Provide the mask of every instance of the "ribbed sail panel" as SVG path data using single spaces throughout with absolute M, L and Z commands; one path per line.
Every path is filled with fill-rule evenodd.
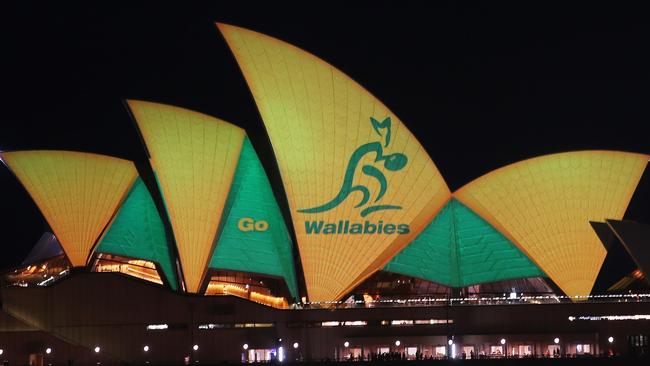
M 648 155 L 609 151 L 580 151 L 542 156 L 512 164 L 489 173 L 473 181 L 454 193 L 455 197 L 506 235 L 525 253 L 569 296 L 580 296 L 589 295 L 607 252 L 591 227 L 589 221 L 603 221 L 608 218 L 621 219 L 624 214 L 648 161 Z
M 177 290 L 177 284 L 174 261 L 170 253 L 169 243 L 162 220 L 151 195 L 141 178 L 138 178 L 129 193 L 114 219 L 100 240 L 95 252 L 102 253 L 107 253 L 154 262 L 161 269 L 172 289 Z
M 248 138 L 245 138 L 224 216 L 224 224 L 210 263 L 211 268 L 266 274 L 283 278 L 293 298 L 299 298 L 293 259 L 291 240 L 264 169 Z
M 73 266 L 85 266 L 94 245 L 101 233 L 112 217 L 136 178 L 137 172 L 132 162 L 108 156 L 80 152 L 60 151 L 44 151 L 33 151 L 4 152 L 0 155 L 5 164 L 9 167 L 36 203 L 60 242 L 68 258 Z
M 185 109 L 161 104 L 130 100 L 128 104 L 140 130 L 149 153 L 151 163 L 159 183 L 173 230 L 183 271 L 187 292 L 195 293 L 199 291 L 213 247 L 244 138 L 244 130 L 224 121 L 199 113 Z
M 545 277 L 544 273 L 523 253 L 514 244 L 482 218 L 454 198 L 450 202 L 453 208 L 455 221 L 455 235 L 458 261 L 459 265 L 458 270 L 460 280 L 457 286 L 462 287 L 485 283 L 534 277 Z
M 459 281 L 454 232 L 453 208 L 449 202 L 443 208 L 421 233 L 399 253 L 384 267 L 386 271 L 423 279 L 448 286 L 457 286 Z
M 483 219 L 455 199 L 452 199 L 418 237 L 388 263 L 384 270 L 424 279 L 452 287 L 462 287 L 504 280 L 546 276 L 543 272 L 522 253 L 515 245 Z
M 288 198 L 309 296 L 312 301 L 328 301 L 340 298 L 373 273 L 382 267 L 428 224 L 449 198 L 450 192 L 434 163 L 413 135 L 391 111 L 365 89 L 331 65 L 304 51 L 276 39 L 238 27 L 219 24 L 220 29 L 233 52 L 249 85 L 271 140 Z

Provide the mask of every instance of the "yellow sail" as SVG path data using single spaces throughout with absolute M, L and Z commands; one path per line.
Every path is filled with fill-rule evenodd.
M 200 289 L 213 248 L 217 232 L 239 157 L 244 138 L 244 131 L 240 128 L 222 120 L 189 110 L 161 104 L 130 100 L 128 104 L 140 130 L 150 156 L 150 160 L 160 186 L 174 234 L 184 276 L 186 291 L 196 294 Z
M 287 195 L 297 239 L 309 297 L 313 301 L 330 301 L 340 298 L 381 267 L 423 229 L 450 197 L 450 192 L 436 166 L 418 141 L 396 116 L 374 96 L 336 68 L 308 53 L 279 40 L 249 30 L 222 24 L 217 24 L 236 58 L 252 92 L 271 140 Z
M 0 153 L 0 158 L 11 170 L 28 192 L 37 205 L 57 237 L 73 267 L 85 266 L 95 243 L 121 203 L 138 175 L 132 162 L 108 156 L 87 153 L 64 151 L 17 151 Z
M 579 151 L 542 156 L 512 164 L 489 173 L 473 181 L 454 193 L 455 197 L 502 231 L 560 287 L 568 296 L 577 297 L 589 295 L 605 257 L 606 251 L 588 222 L 622 218 L 648 162 L 648 155 L 609 151 Z

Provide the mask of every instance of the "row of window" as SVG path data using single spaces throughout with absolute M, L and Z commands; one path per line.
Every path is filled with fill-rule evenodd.
M 370 325 L 371 326 L 405 326 L 451 324 L 453 323 L 453 319 L 412 319 L 410 320 L 374 320 L 364 321 L 360 320 L 354 321 L 333 321 L 311 322 L 293 322 L 286 324 L 290 328 L 302 328 L 335 327 L 361 327 Z
M 369 325 L 382 326 L 405 326 L 428 325 L 449 324 L 453 323 L 453 319 L 417 319 L 415 320 L 392 320 L 370 321 L 334 321 L 312 322 L 293 322 L 286 324 L 290 328 L 338 327 L 361 327 Z M 199 330 L 225 329 L 232 328 L 267 328 L 274 327 L 275 323 L 207 323 L 198 325 Z M 145 328 L 150 331 L 158 331 L 172 329 L 187 329 L 187 324 L 150 324 Z

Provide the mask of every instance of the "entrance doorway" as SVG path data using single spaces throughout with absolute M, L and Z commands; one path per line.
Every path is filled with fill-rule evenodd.
M 518 356 L 521 357 L 528 357 L 532 356 L 532 346 L 530 345 L 519 345 L 517 350 L 518 352 Z
M 416 347 L 406 347 L 406 355 L 407 359 L 411 360 L 415 360 L 417 357 L 418 348 Z
M 461 359 L 463 354 L 464 356 L 464 358 L 470 359 L 475 357 L 474 348 L 474 346 L 463 346 L 462 348 Z
M 249 349 L 247 355 L 248 357 L 247 362 L 251 363 L 264 362 L 268 362 L 275 359 L 276 353 L 275 349 Z

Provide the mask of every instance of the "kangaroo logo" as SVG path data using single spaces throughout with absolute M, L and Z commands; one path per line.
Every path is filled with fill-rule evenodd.
M 320 206 L 298 210 L 298 212 L 305 213 L 318 213 L 327 211 L 336 207 L 348 197 L 352 192 L 360 192 L 364 195 L 359 203 L 355 205 L 355 208 L 359 208 L 367 204 L 371 200 L 371 195 L 368 187 L 358 184 L 353 183 L 358 166 L 363 157 L 367 154 L 375 153 L 374 163 L 381 162 L 386 170 L 393 171 L 398 171 L 404 168 L 408 161 L 407 156 L 401 153 L 396 153 L 384 155 L 383 148 L 389 146 L 391 139 L 391 120 L 389 116 L 381 122 L 371 117 L 370 121 L 374 130 L 379 136 L 383 138 L 384 146 L 379 142 L 372 142 L 359 146 L 353 153 L 349 160 L 342 185 L 337 195 L 328 202 Z M 374 212 L 385 210 L 394 210 L 401 209 L 401 206 L 382 204 L 374 204 L 381 200 L 385 193 L 388 187 L 387 179 L 382 171 L 375 166 L 367 164 L 362 166 L 361 170 L 363 174 L 373 177 L 378 181 L 380 188 L 372 204 L 364 208 L 360 213 L 362 218 Z

